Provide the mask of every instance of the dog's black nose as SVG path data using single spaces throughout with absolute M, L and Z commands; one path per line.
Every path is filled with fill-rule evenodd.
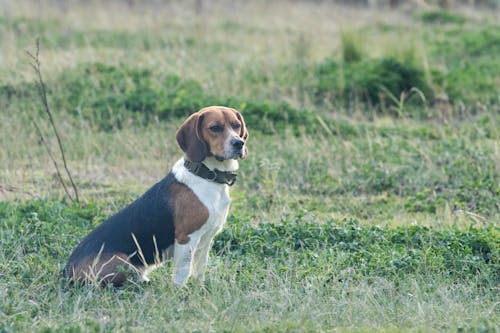
M 237 149 L 241 149 L 243 146 L 245 142 L 242 139 L 236 138 L 232 140 L 232 146 Z

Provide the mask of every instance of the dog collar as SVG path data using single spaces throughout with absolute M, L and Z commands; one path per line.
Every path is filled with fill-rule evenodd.
M 237 174 L 232 172 L 226 171 L 221 171 L 217 169 L 211 170 L 203 163 L 189 161 L 189 160 L 185 159 L 184 163 L 184 167 L 193 174 L 205 179 L 218 183 L 222 184 L 226 184 L 230 186 L 234 184 L 236 180 Z

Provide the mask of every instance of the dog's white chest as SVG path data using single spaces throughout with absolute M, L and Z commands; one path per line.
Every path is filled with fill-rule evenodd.
M 227 217 L 230 204 L 230 198 L 227 190 L 227 186 L 211 183 L 204 187 L 197 187 L 193 188 L 193 191 L 198 197 L 202 203 L 209 210 L 209 217 L 206 223 L 200 228 L 206 230 L 206 232 L 213 233 L 213 235 L 222 229 L 224 223 Z
M 221 230 L 224 223 L 227 217 L 229 206 L 231 201 L 229 196 L 228 185 L 220 184 L 195 176 L 183 167 L 184 160 L 180 159 L 174 166 L 172 170 L 177 180 L 183 183 L 191 189 L 201 202 L 207 209 L 209 213 L 209 217 L 206 223 L 198 230 L 203 234 L 208 233 L 213 237 L 217 232 Z
M 172 171 L 177 180 L 190 188 L 201 202 L 207 209 L 209 214 L 206 222 L 202 224 L 200 228 L 188 235 L 189 239 L 188 243 L 179 243 L 176 239 L 174 250 L 174 280 L 177 285 L 182 286 L 185 284 L 189 276 L 194 276 L 200 281 L 204 281 L 204 273 L 208 258 L 208 254 L 214 237 L 222 228 L 226 220 L 230 204 L 230 200 L 228 186 L 224 184 L 219 184 L 191 174 L 187 169 L 183 167 L 184 159 L 180 159 L 174 166 Z

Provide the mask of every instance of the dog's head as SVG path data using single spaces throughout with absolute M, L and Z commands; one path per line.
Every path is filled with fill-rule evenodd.
M 212 156 L 220 161 L 240 158 L 245 159 L 247 155 L 247 148 L 245 144 L 248 134 L 244 120 L 241 114 L 236 110 L 231 108 L 219 106 L 212 106 L 204 108 L 190 116 L 181 126 L 177 132 L 176 137 L 178 143 L 180 147 L 185 153 L 188 159 L 194 162 L 202 162 L 207 156 Z

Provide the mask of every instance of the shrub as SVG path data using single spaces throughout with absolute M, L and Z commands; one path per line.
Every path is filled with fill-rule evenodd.
M 340 65 L 331 59 L 327 59 L 324 63 L 319 65 L 316 72 L 318 80 L 318 85 L 316 91 L 316 97 L 321 99 L 328 98 L 349 104 L 356 100 L 375 106 L 394 105 L 393 98 L 399 99 L 400 94 L 404 92 L 408 92 L 413 88 L 420 90 L 428 100 L 433 98 L 433 91 L 425 80 L 423 71 L 410 63 L 405 64 L 393 58 L 389 58 L 362 60 L 358 62 L 346 63 Z M 416 102 L 416 99 L 410 100 L 406 103 Z
M 423 71 L 410 64 L 404 64 L 393 58 L 382 59 L 362 62 L 348 67 L 345 72 L 346 90 L 351 94 L 365 96 L 372 102 L 376 104 L 380 103 L 388 97 L 386 92 L 381 87 L 386 88 L 392 95 L 398 97 L 403 92 L 408 92 L 412 88 L 416 88 L 423 92 L 429 99 L 432 95 L 432 91 L 425 81 Z
M 431 10 L 420 12 L 418 15 L 418 17 L 422 22 L 432 24 L 444 24 L 448 23 L 453 24 L 462 24 L 467 20 L 462 16 L 456 13 L 453 13 L 447 10 L 441 9 L 434 9 L 436 10 Z

